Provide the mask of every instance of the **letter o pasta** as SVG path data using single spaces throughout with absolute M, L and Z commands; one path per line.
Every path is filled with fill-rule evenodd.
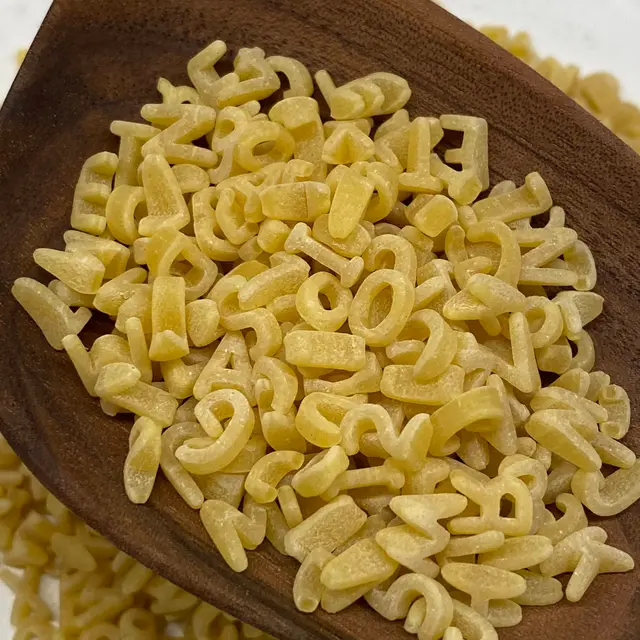
M 363 281 L 354 297 L 348 316 L 350 329 L 354 334 L 363 338 L 369 347 L 379 347 L 388 345 L 397 337 L 402 330 L 412 310 L 415 297 L 414 288 L 407 276 L 398 271 L 387 269 L 382 269 L 372 273 Z M 373 326 L 370 326 L 372 307 L 376 299 L 387 287 L 391 289 L 391 303 L 385 318 Z

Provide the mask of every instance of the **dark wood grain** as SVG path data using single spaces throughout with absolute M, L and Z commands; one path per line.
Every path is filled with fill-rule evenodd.
M 605 314 L 594 326 L 599 363 L 640 405 L 638 252 L 640 248 L 640 159 L 598 123 L 533 72 L 468 27 L 426 0 L 343 0 L 333 3 L 301 0 L 58 0 L 50 11 L 0 115 L 0 411 L 2 432 L 43 483 L 88 523 L 138 559 L 181 586 L 278 637 L 290 639 L 408 639 L 399 623 L 388 623 L 361 605 L 337 615 L 303 615 L 295 610 L 290 597 L 295 563 L 266 545 L 250 556 L 250 567 L 244 574 L 231 573 L 209 542 L 197 518 L 162 479 L 146 507 L 130 505 L 122 489 L 121 468 L 126 454 L 128 423 L 106 418 L 84 391 L 66 355 L 51 351 L 35 326 L 9 295 L 10 284 L 18 275 L 45 276 L 32 264 L 31 253 L 38 246 L 60 247 L 62 232 L 67 228 L 74 184 L 84 158 L 103 149 L 116 150 L 108 129 L 112 119 L 137 119 L 140 105 L 157 99 L 154 83 L 160 74 L 178 83 L 186 80 L 186 61 L 206 43 L 220 37 L 234 50 L 241 46 L 261 46 L 270 53 L 297 56 L 313 70 L 329 68 L 339 82 L 376 70 L 395 71 L 408 79 L 414 92 L 409 106 L 414 114 L 467 113 L 486 117 L 490 126 L 491 174 L 493 183 L 508 177 L 519 182 L 533 169 L 543 173 L 556 202 L 567 209 L 569 222 L 593 249 L 600 273 L 597 290 L 606 297 Z M 640 580 L 637 572 L 600 578 L 583 602 L 527 611 L 522 626 L 500 632 L 503 639 L 636 640 L 640 637 Z M 636 508 L 604 523 L 612 541 L 640 558 L 640 511 Z M 627 441 L 638 450 L 640 428 L 634 428 Z

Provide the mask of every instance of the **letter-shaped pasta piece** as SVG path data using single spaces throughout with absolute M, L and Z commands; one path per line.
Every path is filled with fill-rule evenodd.
M 383 95 L 383 102 L 373 111 L 369 110 L 365 111 L 361 117 L 376 115 L 390 114 L 402 108 L 409 99 L 411 95 L 411 91 L 406 80 L 395 74 L 384 72 L 377 72 L 368 75 L 363 78 L 352 81 L 340 87 L 331 97 L 332 116 L 334 107 L 339 110 L 341 102 L 342 92 L 353 89 L 357 94 L 359 91 L 359 86 L 370 82 L 377 86 Z M 350 101 L 347 96 L 347 105 Z
M 516 237 L 522 247 L 533 247 L 522 257 L 522 269 L 520 275 L 520 284 L 536 284 L 562 286 L 573 286 L 577 278 L 576 274 L 568 268 L 562 268 L 554 266 L 554 261 L 574 245 L 578 234 L 572 229 L 562 227 L 558 228 L 530 229 L 516 231 Z
M 56 294 L 44 285 L 30 278 L 18 278 L 14 283 L 11 290 L 14 297 L 39 327 L 47 341 L 55 349 L 60 351 L 64 348 L 62 340 L 66 336 L 79 334 L 92 316 L 91 310 L 82 307 L 73 312 Z
M 293 154 L 295 146 L 294 138 L 283 126 L 275 122 L 261 121 L 249 122 L 241 131 L 234 153 L 234 158 L 241 167 L 247 171 L 258 171 L 267 165 L 276 162 L 287 162 Z M 267 153 L 256 153 L 256 148 L 266 143 L 272 143 L 272 147 Z
M 137 228 L 137 221 L 145 205 L 145 196 L 143 187 L 123 184 L 113 190 L 106 204 L 105 215 L 108 228 L 115 239 L 126 244 L 131 245 L 139 236 Z
M 237 331 L 250 328 L 253 329 L 256 335 L 256 344 L 249 349 L 249 355 L 255 361 L 262 356 L 273 356 L 278 350 L 282 343 L 282 335 L 280 327 L 277 321 L 271 312 L 266 309 L 262 308 L 222 317 L 221 322 L 224 327 L 231 331 Z
M 552 577 L 561 573 L 572 572 L 564 594 L 570 602 L 576 602 L 580 600 L 595 578 L 600 573 L 623 572 L 633 570 L 634 562 L 629 554 L 605 544 L 608 535 L 602 528 L 591 526 L 571 534 L 562 540 L 555 546 L 552 556 L 542 563 L 540 567 L 543 576 Z
M 525 426 L 527 433 L 543 446 L 557 455 L 586 471 L 595 471 L 601 468 L 602 462 L 589 440 L 593 438 L 592 423 L 584 420 L 576 411 L 557 409 L 544 409 L 533 414 Z
M 443 586 L 431 578 L 423 575 L 413 573 L 402 576 L 393 582 L 387 591 L 375 589 L 365 596 L 368 603 L 371 607 L 386 619 L 395 620 L 407 617 L 411 606 L 417 598 L 422 598 L 426 603 L 426 614 L 418 631 L 418 637 L 422 640 L 436 640 L 441 637 L 452 622 L 453 612 L 453 601 Z
M 475 171 L 468 169 L 457 171 L 443 162 L 436 153 L 431 153 L 431 169 L 434 176 L 440 179 L 446 184 L 449 197 L 462 207 L 467 207 L 474 202 L 482 190 L 482 183 Z M 473 218 L 477 220 L 474 213 Z
M 526 298 L 524 312 L 529 326 L 533 348 L 539 349 L 553 345 L 561 336 L 564 329 L 564 323 L 561 310 L 555 303 L 542 296 L 531 296 Z
M 488 614 L 489 599 L 513 598 L 523 594 L 526 589 L 525 579 L 515 573 L 491 566 L 473 564 L 462 562 L 453 562 L 445 565 L 441 570 L 442 576 L 449 584 L 471 596 L 471 607 L 482 615 Z
M 345 379 L 339 371 L 335 374 L 328 374 L 327 379 L 317 378 L 314 379 L 304 378 L 304 390 L 306 394 L 318 391 L 345 396 L 350 396 L 356 394 L 374 393 L 380 390 L 380 383 L 382 375 L 382 369 L 375 354 L 369 352 L 365 352 L 365 366 Z
M 448 300 L 445 304 L 442 310 L 443 315 L 449 322 L 464 322 L 470 320 L 476 320 L 480 322 L 482 328 L 487 334 L 492 336 L 500 334 L 501 326 L 495 314 L 484 304 L 474 296 L 467 289 L 463 289 Z
M 286 223 L 279 220 L 268 219 L 261 223 L 256 239 L 259 247 L 264 251 L 271 254 L 282 251 L 284 251 L 284 244 L 291 230 Z
M 224 236 L 216 218 L 216 213 L 213 207 L 213 201 L 218 202 L 217 193 L 215 187 L 210 187 L 194 194 L 191 201 L 194 229 L 197 243 L 202 252 L 212 260 L 223 261 L 232 261 L 238 258 L 238 248 L 227 240 Z
M 271 382 L 265 378 L 259 378 L 255 384 L 255 394 L 258 405 L 263 435 L 271 447 L 276 450 L 292 450 L 306 452 L 306 442 L 295 427 L 296 410 L 291 407 L 285 414 L 272 410 L 272 400 L 274 396 L 274 388 Z
M 187 442 L 179 447 L 176 452 L 176 457 L 189 472 L 198 475 L 213 473 L 221 470 L 235 459 L 249 440 L 253 431 L 255 418 L 249 403 L 243 394 L 233 389 L 223 389 L 213 392 L 216 396 L 210 399 L 210 411 L 219 422 L 230 419 L 222 435 L 206 446 L 196 446 Z
M 174 164 L 187 163 L 208 169 L 214 166 L 217 161 L 217 154 L 213 151 L 191 144 L 195 140 L 199 139 L 214 129 L 216 114 L 215 110 L 208 106 L 187 104 L 173 105 L 160 104 L 162 105 L 149 104 L 142 107 L 141 116 L 154 124 L 168 125 L 158 134 L 145 143 L 142 148 L 142 155 L 146 157 L 151 154 L 158 154 L 164 156 L 169 163 Z
M 547 519 L 539 529 L 538 534 L 546 537 L 555 545 L 567 536 L 588 526 L 588 521 L 581 503 L 574 495 L 567 493 L 562 493 L 555 500 L 557 508 L 565 514 L 557 520 L 554 518 Z
M 249 221 L 245 212 L 247 199 L 241 186 L 237 185 L 232 188 L 218 186 L 219 197 L 216 208 L 215 217 L 217 223 L 224 236 L 234 245 L 241 245 L 252 239 L 258 233 L 258 228 L 257 224 Z
M 501 462 L 498 468 L 498 474 L 508 476 L 516 477 L 522 479 L 528 487 L 533 500 L 541 500 L 546 493 L 548 481 L 546 469 L 541 462 L 520 453 L 506 456 Z
M 209 291 L 214 283 L 218 273 L 217 265 L 208 258 L 204 254 L 187 236 L 172 228 L 166 227 L 158 230 L 151 238 L 146 250 L 147 264 L 151 277 L 168 276 L 174 272 L 176 263 L 180 263 L 181 270 L 184 272 L 182 276 L 185 282 L 185 299 L 189 302 L 197 299 Z M 185 263 L 191 267 L 187 270 L 182 268 Z
M 221 471 L 221 473 L 228 474 L 247 474 L 256 462 L 261 459 L 265 455 L 267 444 L 264 438 L 258 434 L 252 435 L 236 457 L 227 465 Z M 204 479 L 208 477 L 205 474 Z
M 303 282 L 308 278 L 309 266 L 304 260 L 295 257 L 293 259 L 268 269 L 247 282 L 238 293 L 239 308 L 244 311 L 264 306 L 280 295 L 295 294 Z
M 329 211 L 330 205 L 330 191 L 328 186 L 324 183 L 312 181 L 305 181 L 271 185 L 259 191 L 259 195 L 263 213 L 268 219 L 275 220 L 312 222 Z
M 476 117 L 460 115 L 441 115 L 440 124 L 444 130 L 458 131 L 463 133 L 462 144 L 460 148 L 446 150 L 444 158 L 447 163 L 460 164 L 463 170 L 473 172 L 480 181 L 482 191 L 488 189 L 489 185 L 488 144 L 488 129 L 486 120 Z
M 254 100 L 261 100 L 269 96 L 280 88 L 280 81 L 276 73 L 265 59 L 264 51 L 257 47 L 252 48 L 240 48 L 234 62 L 236 81 L 228 83 L 220 89 L 217 98 L 217 107 L 222 108 L 228 106 L 236 106 Z
M 190 214 L 177 180 L 166 159 L 162 155 L 153 154 L 146 157 L 140 166 L 141 178 L 144 191 L 148 215 L 140 220 L 138 227 L 139 234 L 143 236 L 152 236 L 160 227 L 169 226 L 179 230 L 190 222 Z
M 591 471 L 579 469 L 572 478 L 571 488 L 575 496 L 591 511 L 597 515 L 606 517 L 616 515 L 626 509 L 640 498 L 640 461 L 636 461 L 632 467 L 625 469 L 619 469 L 605 478 L 599 470 Z
M 336 369 L 347 371 L 357 371 L 363 368 L 365 364 L 365 343 L 364 338 L 354 335 L 321 331 L 297 331 L 288 332 L 284 339 L 284 343 L 286 358 L 289 363 L 297 366 Z
M 369 275 L 361 284 L 355 296 L 349 312 L 349 326 L 354 335 L 361 336 L 369 346 L 387 346 L 398 336 L 405 324 L 412 310 L 414 302 L 414 289 L 409 279 L 403 274 L 398 271 L 387 269 L 381 269 Z M 369 326 L 368 322 L 374 301 L 387 286 L 392 289 L 392 301 L 386 317 L 374 326 Z
M 129 451 L 124 466 L 124 484 L 127 495 L 132 503 L 143 504 L 148 500 L 154 485 L 157 472 L 160 463 L 161 451 L 161 438 L 162 426 L 158 424 L 149 418 L 141 417 L 133 425 L 129 440 Z
M 315 611 L 320 603 L 325 588 L 320 579 L 321 574 L 324 568 L 335 556 L 321 546 L 311 550 L 304 559 L 296 574 L 293 587 L 293 597 L 296 607 L 301 611 L 308 613 Z
M 374 142 L 368 136 L 353 123 L 340 123 L 326 139 L 323 146 L 321 158 L 323 162 L 334 165 L 345 165 L 368 160 L 373 157 L 375 150 Z M 372 185 L 369 181 L 370 188 L 372 191 Z M 368 199 L 364 206 L 366 207 L 368 203 Z M 344 172 L 345 175 L 349 172 Z
M 272 410 L 282 414 L 287 413 L 292 407 L 297 395 L 298 389 L 298 380 L 293 370 L 285 363 L 275 358 L 263 356 L 257 360 L 253 368 L 252 377 L 254 381 L 264 377 L 268 379 L 272 386 L 272 397 L 270 405 Z
M 118 158 L 114 153 L 102 152 L 92 156 L 86 160 L 82 168 L 75 188 L 71 218 L 71 226 L 75 229 L 98 236 L 106 229 L 106 204 L 111 193 L 113 177 L 118 163 Z
M 353 164 L 351 168 L 367 178 L 373 185 L 374 192 L 370 200 L 363 218 L 370 222 L 375 223 L 385 219 L 391 212 L 396 203 L 398 194 L 398 175 L 392 168 L 382 162 L 359 162 Z
M 245 489 L 257 503 L 273 502 L 278 496 L 277 485 L 284 476 L 291 471 L 299 470 L 305 460 L 302 453 L 291 451 L 275 451 L 268 454 L 255 463 L 248 475 L 245 484 Z
M 364 216 L 373 192 L 374 183 L 356 171 L 346 171 L 339 180 L 335 190 L 328 216 L 328 229 L 331 236 L 336 239 L 342 240 L 348 237 L 356 228 Z
M 504 416 L 504 407 L 499 394 L 497 390 L 491 387 L 480 387 L 468 391 L 436 410 L 431 416 L 434 432 L 429 449 L 431 454 L 435 456 L 449 455 L 459 447 L 458 438 L 454 436 L 458 431 L 465 429 L 476 431 L 490 431 L 496 428 Z
M 458 349 L 458 343 L 455 333 L 436 311 L 428 309 L 413 312 L 405 326 L 405 331 L 412 326 L 417 326 L 421 339 L 426 332 L 427 339 L 419 354 L 414 367 L 414 377 L 417 383 L 425 383 L 442 374 L 451 363 Z
M 101 286 L 105 272 L 104 264 L 88 250 L 60 251 L 47 248 L 37 248 L 33 254 L 34 262 L 53 275 L 73 290 L 83 294 L 95 294 Z
M 354 455 L 358 452 L 362 435 L 368 430 L 376 430 L 380 443 L 386 452 L 404 467 L 410 470 L 416 470 L 423 462 L 431 440 L 433 430 L 428 415 L 424 414 L 419 414 L 415 416 L 406 424 L 401 432 L 384 408 L 378 405 L 370 404 L 364 404 L 350 410 L 343 419 L 340 426 L 342 432 L 343 446 L 348 455 Z
M 75 291 L 59 280 L 54 279 L 49 282 L 48 288 L 69 307 L 84 307 L 88 309 L 94 308 L 94 301 L 95 295 L 89 294 L 81 294 Z
M 181 86 L 174 86 L 167 78 L 159 77 L 157 85 L 157 89 L 163 99 L 163 104 L 182 104 L 186 103 L 193 104 L 202 104 L 202 100 L 196 89 L 185 85 Z
M 579 338 L 583 328 L 602 313 L 604 298 L 594 292 L 564 291 L 557 294 L 553 300 L 560 308 L 562 312 L 565 326 L 564 331 L 565 335 L 571 339 Z
M 207 171 L 194 164 L 185 163 L 172 166 L 172 170 L 177 179 L 182 193 L 185 194 L 194 193 L 206 188 L 210 185 L 210 180 Z
M 251 366 L 249 356 L 244 338 L 240 332 L 228 332 L 221 341 L 216 350 L 200 375 L 194 386 L 194 397 L 199 400 L 212 391 L 227 388 L 236 389 L 245 395 L 251 404 L 255 404 L 255 398 L 251 381 Z
M 143 145 L 149 140 L 160 133 L 160 129 L 145 124 L 115 120 L 110 124 L 110 132 L 120 138 L 117 165 L 115 172 L 114 183 L 115 188 L 122 186 L 138 186 L 138 168 L 143 159 L 141 150 Z
M 311 175 L 311 179 L 316 180 L 324 179 L 326 175 L 326 166 L 322 159 L 322 155 L 325 138 L 317 102 L 309 97 L 289 97 L 275 104 L 269 112 L 269 118 L 285 127 L 293 137 L 295 143 L 294 158 L 310 162 L 315 166 Z
M 339 496 L 321 508 L 287 533 L 285 537 L 285 548 L 287 554 L 302 562 L 313 549 L 321 547 L 330 552 L 345 542 L 362 527 L 367 518 L 366 513 L 359 508 L 350 496 Z
M 617 439 L 621 439 L 627 434 L 630 424 L 630 402 L 627 392 L 621 387 L 617 385 L 605 384 L 599 392 L 597 396 L 598 403 L 607 410 L 607 420 L 601 423 L 600 428 L 602 434 Z M 595 393 L 591 394 L 591 386 L 589 394 L 595 396 Z
M 539 390 L 541 385 L 540 377 L 527 321 L 523 313 L 518 312 L 511 314 L 509 320 L 509 330 L 511 338 L 512 362 L 508 362 L 501 357 L 496 358 L 495 371 L 503 380 L 524 393 L 533 393 Z
M 61 341 L 62 346 L 67 353 L 75 368 L 86 390 L 91 396 L 96 397 L 95 384 L 98 374 L 98 370 L 92 358 L 90 353 L 88 353 L 79 337 L 75 334 L 67 334 Z
M 481 432 L 480 435 L 503 455 L 508 456 L 513 455 L 517 450 L 517 436 L 515 423 L 513 413 L 510 406 L 508 393 L 503 381 L 499 376 L 493 374 L 487 379 L 486 386 L 491 387 L 497 390 L 503 406 L 503 417 L 496 429 L 491 431 Z
M 111 363 L 101 367 L 95 386 L 95 390 L 98 396 L 118 406 L 139 416 L 151 418 L 164 427 L 172 424 L 173 418 L 179 402 L 165 391 L 140 380 L 140 372 L 132 365 L 124 363 Z
M 450 517 L 459 513 L 467 506 L 466 497 L 455 494 L 440 494 L 420 496 L 398 496 L 391 499 L 390 507 L 406 524 L 395 526 L 391 525 L 375 534 L 376 541 L 386 551 L 388 555 L 403 565 L 418 573 L 434 577 L 437 573 L 437 566 L 427 557 L 442 551 L 448 543 L 450 538 L 449 532 L 436 521 L 440 519 Z
M 516 287 L 520 279 L 521 263 L 521 256 L 520 249 L 514 233 L 505 223 L 498 220 L 485 220 L 471 225 L 467 231 L 467 239 L 471 242 L 488 242 L 500 245 L 500 259 L 498 267 L 494 275 L 512 286 Z
M 271 56 L 265 59 L 275 72 L 284 74 L 289 82 L 290 88 L 282 92 L 285 99 L 293 97 L 306 96 L 311 96 L 313 92 L 313 80 L 308 70 L 301 62 L 293 58 L 281 56 Z
M 595 438 L 597 431 L 596 422 L 604 422 L 608 416 L 607 412 L 598 404 L 580 396 L 569 390 L 559 387 L 550 386 L 540 390 L 533 397 L 530 402 L 531 409 L 535 412 L 545 409 L 563 409 L 572 410 L 579 414 L 582 420 L 591 424 L 589 431 L 590 433 L 589 439 Z
M 581 369 L 572 369 L 559 376 L 550 386 L 566 389 L 578 395 L 578 396 L 592 400 L 592 398 L 587 398 L 587 396 L 591 382 L 591 378 L 587 372 Z
M 501 548 L 493 551 L 480 554 L 478 558 L 478 564 L 487 565 L 508 571 L 515 571 L 532 567 L 542 562 L 551 556 L 553 552 L 553 545 L 549 539 L 541 535 L 528 535 L 519 537 L 507 539 Z
M 229 83 L 229 80 L 221 80 L 220 76 L 215 69 L 215 65 L 221 60 L 227 50 L 226 44 L 222 41 L 218 40 L 210 44 L 204 49 L 197 54 L 188 62 L 187 71 L 190 79 L 205 104 L 213 107 L 217 107 L 217 97 L 219 92 L 222 87 Z M 230 81 L 237 83 L 239 78 L 231 76 Z
M 506 313 L 520 312 L 525 311 L 526 301 L 526 297 L 515 287 L 505 282 L 498 277 L 482 274 L 475 274 L 470 277 L 466 285 L 466 289 L 490 309 L 496 316 Z
M 244 571 L 248 565 L 245 549 L 255 549 L 264 539 L 266 531 L 266 513 L 262 510 L 256 510 L 251 519 L 230 505 L 218 500 L 206 500 L 202 506 L 200 514 L 201 519 L 210 537 L 226 562 L 236 572 Z
M 375 159 L 382 162 L 387 165 L 397 174 L 401 174 L 406 166 L 408 160 L 409 138 L 410 124 L 407 117 L 407 122 L 380 136 L 376 132 L 374 145 L 375 149 Z M 432 148 L 442 136 L 442 130 L 437 119 L 433 118 L 427 118 L 430 125 L 430 147 Z M 434 135 L 434 121 L 439 129 L 439 137 Z
M 204 298 L 190 302 L 185 307 L 187 335 L 194 346 L 199 347 L 207 346 L 220 337 L 219 322 L 220 318 L 216 302 L 215 301 Z
M 564 253 L 566 262 L 570 271 L 576 274 L 577 278 L 573 286 L 579 291 L 590 291 L 595 287 L 597 279 L 596 267 L 594 259 L 590 249 L 584 242 L 578 240 Z
M 140 267 L 136 267 L 128 270 L 102 285 L 98 291 L 94 299 L 94 305 L 96 309 L 108 315 L 114 316 L 118 314 L 124 303 L 141 291 L 149 289 L 148 285 L 141 284 L 146 280 L 147 274 L 146 270 Z
M 404 473 L 398 463 L 392 459 L 387 459 L 382 465 L 359 469 L 350 469 L 342 473 L 322 495 L 323 499 L 327 500 L 331 500 L 342 491 L 347 491 L 352 489 L 384 486 L 390 491 L 398 491 L 404 485 L 405 479 Z
M 423 233 L 430 238 L 434 238 L 445 232 L 453 224 L 458 220 L 458 212 L 454 202 L 445 196 L 440 194 L 431 196 L 424 194 L 416 197 L 407 208 L 405 212 L 408 220 Z
M 302 222 L 295 225 L 285 243 L 285 251 L 292 253 L 302 252 L 309 256 L 340 276 L 341 284 L 345 287 L 350 288 L 356 283 L 360 276 L 364 267 L 363 259 L 358 256 L 348 260 L 323 245 L 311 237 L 311 232 L 308 226 Z
M 457 366 L 451 365 L 439 376 L 425 383 L 417 383 L 414 378 L 414 365 L 388 365 L 384 368 L 380 386 L 380 390 L 386 397 L 404 402 L 432 405 L 443 405 L 452 400 L 463 392 L 464 370 Z
M 301 497 L 309 498 L 320 495 L 330 487 L 334 480 L 349 467 L 349 458 L 342 447 L 337 444 L 317 454 L 301 469 L 294 476 L 292 480 L 292 486 Z
M 452 624 L 461 631 L 465 639 L 474 640 L 498 640 L 498 635 L 491 622 L 468 606 L 453 598 L 453 617 Z
M 357 406 L 357 402 L 353 399 L 327 393 L 311 393 L 303 398 L 298 409 L 295 424 L 301 435 L 309 442 L 319 447 L 328 448 L 340 443 L 342 436 L 339 425 L 346 414 L 351 408 Z
M 408 128 L 408 146 L 406 166 L 406 172 L 399 174 L 399 188 L 404 191 L 435 194 L 441 192 L 443 185 L 442 181 L 431 174 L 431 156 L 432 140 L 431 127 L 428 117 L 416 117 Z
M 303 517 L 297 496 L 293 488 L 289 485 L 282 485 L 277 491 L 278 501 L 287 525 L 289 528 L 293 528 L 302 522 L 304 518 Z
M 329 613 L 336 613 L 343 610 L 358 600 L 372 589 L 378 585 L 374 582 L 357 587 L 341 590 L 335 590 L 325 589 L 322 595 L 321 603 L 322 609 Z
M 124 272 L 130 257 L 130 250 L 119 243 L 109 239 L 96 237 L 79 231 L 69 230 L 63 234 L 65 245 L 65 252 L 73 254 L 87 252 L 92 254 L 100 260 L 104 266 L 104 279 L 110 279 L 116 277 Z
M 391 577 L 398 567 L 398 563 L 391 559 L 379 545 L 371 538 L 366 538 L 356 542 L 330 561 L 323 569 L 320 578 L 323 585 L 327 588 L 333 590 L 349 589 L 374 582 L 379 583 Z
M 409 241 L 402 237 L 389 234 L 384 234 L 376 237 L 367 248 L 363 255 L 366 269 L 372 272 L 382 268 L 386 268 L 395 270 L 406 275 L 410 282 L 414 285 L 416 279 L 417 261 L 415 250 Z
M 185 304 L 185 282 L 181 277 L 161 276 L 154 280 L 152 292 L 152 329 L 153 333 L 149 350 L 149 357 L 155 361 L 165 361 L 179 358 L 189 353 L 186 329 Z
M 546 211 L 552 206 L 552 200 L 545 182 L 538 173 L 529 173 L 525 179 L 525 184 L 515 190 L 474 202 L 473 208 L 479 220 L 494 219 L 507 223 L 537 215 Z
M 454 488 L 480 507 L 480 516 L 459 516 L 452 519 L 448 525 L 449 531 L 455 535 L 471 535 L 481 533 L 490 530 L 502 531 L 505 535 L 514 536 L 528 535 L 533 522 L 533 504 L 528 488 L 520 479 L 510 476 L 499 476 L 485 483 L 481 482 L 465 471 L 456 469 L 450 473 L 450 480 Z M 500 515 L 501 499 L 508 494 L 513 499 L 514 503 L 513 515 L 504 517 Z
M 342 286 L 336 277 L 326 272 L 318 272 L 305 280 L 298 289 L 296 295 L 296 307 L 301 317 L 312 326 L 319 331 L 335 332 L 347 321 L 349 306 L 353 298 L 349 289 Z M 319 298 L 320 294 L 326 296 L 331 306 L 330 310 L 324 307 Z

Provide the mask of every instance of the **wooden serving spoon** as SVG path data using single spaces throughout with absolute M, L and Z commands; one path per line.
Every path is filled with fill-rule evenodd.
M 107 418 L 84 390 L 66 354 L 53 351 L 9 293 L 12 280 L 21 275 L 43 278 L 30 256 L 37 246 L 58 246 L 68 225 L 74 185 L 84 158 L 101 150 L 117 150 L 108 126 L 113 119 L 138 119 L 141 105 L 159 100 L 154 87 L 159 75 L 184 84 L 187 59 L 213 39 L 224 39 L 233 51 L 242 46 L 260 46 L 270 54 L 293 55 L 314 71 L 326 67 L 340 83 L 373 71 L 391 71 L 406 77 L 414 91 L 409 107 L 413 115 L 474 114 L 489 120 L 492 183 L 509 178 L 521 183 L 527 172 L 540 171 L 557 203 L 567 209 L 569 223 L 593 249 L 599 272 L 598 290 L 606 299 L 605 315 L 593 325 L 599 366 L 628 391 L 636 408 L 640 405 L 638 253 L 640 249 L 640 157 L 548 82 L 468 26 L 427 0 L 341 0 L 337 2 L 296 0 L 57 0 L 47 17 L 0 115 L 0 354 L 0 411 L 2 433 L 44 485 L 92 526 L 130 554 L 180 586 L 281 639 L 409 639 L 400 622 L 387 622 L 364 605 L 355 605 L 340 614 L 302 614 L 295 609 L 291 596 L 296 564 L 266 543 L 250 555 L 249 569 L 240 575 L 230 571 L 212 545 L 197 517 L 161 477 L 147 506 L 129 504 L 121 480 L 130 421 Z M 500 632 L 502 639 L 629 640 L 640 638 L 640 578 L 636 572 L 600 578 L 579 605 L 564 604 L 527 611 L 522 626 Z M 636 507 L 604 523 L 612 542 L 640 558 L 640 510 Z M 640 452 L 640 427 L 629 434 L 628 444 Z

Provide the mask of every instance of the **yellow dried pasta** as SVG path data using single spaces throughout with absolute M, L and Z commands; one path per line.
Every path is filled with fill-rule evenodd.
M 84 386 L 108 415 L 131 412 L 135 420 L 124 465 L 124 487 L 133 503 L 148 501 L 159 470 L 200 518 L 216 549 L 234 571 L 247 569 L 248 552 L 266 540 L 301 563 L 293 588 L 294 603 L 301 611 L 340 611 L 364 596 L 373 609 L 425 640 L 496 639 L 495 628 L 519 623 L 522 607 L 555 603 L 563 596 L 557 573 L 572 572 L 566 596 L 578 601 L 597 573 L 630 570 L 634 561 L 623 551 L 607 546 L 601 528 L 589 527 L 584 508 L 600 516 L 615 515 L 640 498 L 636 454 L 621 441 L 631 426 L 629 395 L 595 367 L 595 348 L 587 327 L 603 310 L 593 255 L 570 227 L 541 175 L 531 171 L 520 186 L 506 180 L 490 189 L 487 121 L 463 114 L 413 117 L 404 107 L 412 92 L 405 80 L 388 72 L 373 73 L 336 87 L 326 70 L 314 77 L 334 119 L 323 123 L 310 72 L 297 59 L 267 54 L 260 48 L 240 48 L 228 75 L 217 72 L 227 46 L 218 40 L 188 61 L 191 88 L 160 79 L 161 104 L 145 104 L 140 113 L 153 126 L 116 121 L 111 129 L 120 139 L 119 154 L 97 153 L 86 161 L 76 188 L 64 251 L 36 248 L 33 260 L 56 278 L 48 287 L 27 278 L 17 279 L 12 292 L 55 349 L 65 349 Z M 13 612 L 22 634 L 53 636 L 51 617 L 33 589 L 53 553 L 63 567 L 61 631 L 81 638 L 158 637 L 159 620 L 175 616 L 186 622 L 187 638 L 261 638 L 261 633 L 228 617 L 144 569 L 81 526 L 54 500 L 20 520 L 27 501 L 47 498 L 34 482 L 27 492 L 15 458 L 0 444 L 0 538 L 8 565 L 26 568 Z M 632 128 L 607 76 L 582 79 L 548 61 L 538 68 L 629 135 Z M 94 311 L 111 317 L 115 328 L 86 349 L 79 335 Z M 496 32 L 491 34 L 531 61 L 527 43 Z M 461 144 L 441 154 L 438 145 L 447 130 L 461 134 Z M 290 86 L 265 114 L 260 103 L 279 90 L 281 73 Z M 558 520 L 546 506 L 555 502 L 563 514 Z M 605 478 L 602 464 L 618 468 Z M 549 213 L 544 227 L 534 218 Z

